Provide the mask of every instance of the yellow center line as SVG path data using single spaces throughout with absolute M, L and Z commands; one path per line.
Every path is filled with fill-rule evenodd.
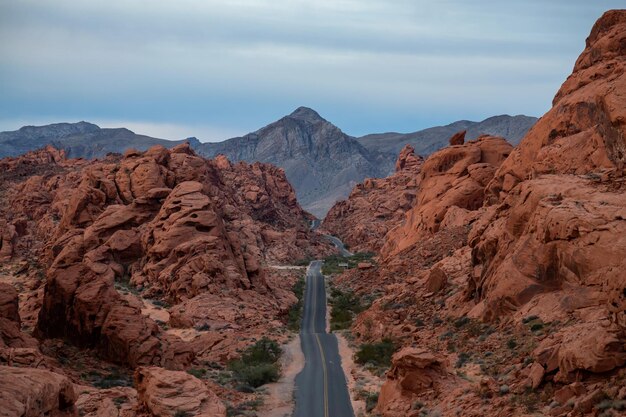
M 324 413 L 325 417 L 329 417 L 328 404 L 328 381 L 326 364 L 324 352 L 320 341 L 317 332 L 315 336 L 319 349 L 320 354 L 322 361 L 323 374 L 324 384 Z
M 324 416 L 329 417 L 328 400 L 328 376 L 325 357 L 324 351 L 318 334 L 315 330 L 316 307 L 317 301 L 317 292 L 315 283 L 316 281 L 315 277 L 312 273 L 309 277 L 310 290 L 313 291 L 312 296 L 313 307 L 312 309 L 311 332 L 314 334 L 318 347 L 322 363 L 323 375 L 323 390 L 324 400 Z
M 314 276 L 311 274 L 309 277 L 310 286 L 312 291 L 313 305 L 311 324 L 311 332 L 315 334 L 315 329 L 316 307 L 316 291 L 314 283 Z

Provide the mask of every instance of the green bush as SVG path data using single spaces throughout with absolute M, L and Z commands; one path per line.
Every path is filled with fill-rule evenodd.
M 280 370 L 278 364 L 274 363 L 263 363 L 256 365 L 247 365 L 242 362 L 237 362 L 230 368 L 235 374 L 236 378 L 254 388 L 256 388 L 271 382 L 276 382 L 280 377 Z
M 203 368 L 192 368 L 187 370 L 187 373 L 199 379 L 203 379 L 206 375 L 207 374 L 207 370 Z
M 234 376 L 238 381 L 251 387 L 256 388 L 270 382 L 277 382 L 280 376 L 280 369 L 278 362 L 282 352 L 278 343 L 266 337 L 264 337 L 245 350 L 240 359 L 230 362 L 228 366 Z
M 379 394 L 377 393 L 367 393 L 369 394 L 365 397 L 366 407 L 366 412 L 371 413 L 376 406 L 378 402 Z
M 288 313 L 287 320 L 287 327 L 291 330 L 295 332 L 300 330 L 302 316 L 303 310 L 303 299 L 305 286 L 305 282 L 304 277 L 300 277 L 294 285 L 292 289 L 298 300 L 294 305 L 292 305 Z
M 329 303 L 332 307 L 330 321 L 331 327 L 331 331 L 338 330 L 347 329 L 351 327 L 354 316 L 359 313 L 364 309 L 358 297 L 353 292 L 349 291 L 344 292 L 336 288 L 331 288 L 331 295 Z
M 372 343 L 368 343 L 361 345 L 355 356 L 355 362 L 362 365 L 371 364 L 377 367 L 389 367 L 391 364 L 391 358 L 396 349 L 394 342 L 390 339 L 386 338 L 380 342 Z
M 332 255 L 325 258 L 322 267 L 322 274 L 327 275 L 342 273 L 346 269 L 356 268 L 359 262 L 368 262 L 373 263 L 373 258 L 376 254 L 369 252 L 361 252 L 355 254 L 352 256 L 345 257 L 338 255 Z M 348 264 L 347 268 L 338 266 L 341 263 Z

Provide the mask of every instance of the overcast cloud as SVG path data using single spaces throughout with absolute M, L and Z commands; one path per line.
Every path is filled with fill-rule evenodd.
M 499 113 L 541 115 L 550 107 L 552 97 L 571 69 L 595 20 L 607 9 L 623 6 L 623 0 L 527 0 L 523 1 L 461 0 L 422 1 L 418 0 L 179 0 L 175 1 L 83 0 L 0 0 L 0 130 L 14 130 L 25 124 L 86 120 L 105 126 L 126 126 L 138 132 L 172 139 L 194 135 L 205 141 L 221 140 L 259 128 L 302 105 L 311 107 L 352 135 L 386 131 L 411 131 L 460 119 L 480 120 Z

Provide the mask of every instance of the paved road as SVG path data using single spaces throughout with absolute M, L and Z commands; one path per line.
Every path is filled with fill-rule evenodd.
M 353 256 L 354 254 L 346 249 L 345 246 L 342 241 L 335 237 L 334 236 L 326 235 L 326 238 L 330 240 L 339 250 L 342 256 L 346 257 L 347 256 Z
M 296 403 L 294 417 L 354 417 L 344 373 L 342 368 L 338 351 L 338 344 L 335 335 L 326 333 L 326 299 L 324 278 L 321 272 L 322 261 L 312 261 L 307 271 L 304 310 L 300 335 L 302 348 L 305 358 L 305 365 L 301 373 L 296 376 L 296 392 L 295 397 Z

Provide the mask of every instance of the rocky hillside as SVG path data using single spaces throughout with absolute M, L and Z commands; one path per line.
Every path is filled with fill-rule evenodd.
M 137 134 L 125 128 L 101 128 L 94 124 L 85 122 L 77 123 L 61 123 L 42 126 L 25 126 L 16 131 L 0 132 L 0 158 L 12 156 L 18 156 L 33 150 L 41 148 L 47 145 L 52 145 L 59 149 L 63 149 L 69 158 L 102 158 L 108 153 L 122 153 L 129 149 L 145 150 L 154 145 L 160 145 L 170 148 L 185 142 L 186 141 L 170 141 Z M 187 139 L 194 148 L 200 143 L 196 138 Z
M 300 207 L 282 169 L 265 164 L 231 163 L 223 156 L 210 160 L 197 156 L 187 143 L 168 149 L 158 145 L 143 152 L 132 150 L 96 161 L 67 159 L 64 151 L 49 147 L 19 157 L 0 160 L 0 295 L 0 365 L 20 365 L 20 369 L 0 366 L 1 382 L 25 381 L 12 387 L 3 386 L 2 392 L 19 392 L 10 410 L 18 415 L 52 415 L 60 409 L 78 409 L 81 415 L 103 415 L 114 397 L 125 404 L 143 404 L 155 415 L 175 415 L 177 405 L 189 415 L 225 416 L 225 408 L 208 384 L 180 371 L 209 364 L 220 367 L 263 336 L 284 339 L 288 309 L 297 301 L 292 290 L 298 271 L 274 269 L 272 265 L 325 254 L 329 246 L 309 230 L 310 216 Z M 111 391 L 77 387 L 131 385 L 134 370 L 134 387 Z M 191 402 L 180 396 L 180 387 L 195 400 Z M 35 407 L 24 414 L 23 407 Z M 46 396 L 43 402 L 31 401 Z M 8 399 L 0 398 L 3 407 Z
M 524 116 L 496 116 L 479 123 L 462 121 L 409 134 L 390 133 L 370 135 L 357 139 L 347 135 L 312 109 L 301 107 L 289 115 L 267 126 L 245 136 L 216 143 L 201 143 L 195 138 L 186 139 L 200 155 L 212 158 L 222 153 L 232 161 L 264 162 L 273 164 L 284 169 L 288 179 L 294 187 L 299 201 L 305 209 L 320 218 L 324 217 L 331 206 L 337 201 L 347 197 L 354 186 L 365 179 L 385 177 L 393 172 L 393 165 L 398 152 L 407 144 L 412 145 L 418 155 L 427 155 L 445 146 L 445 142 L 452 133 L 463 129 L 467 130 L 467 138 L 474 138 L 484 133 L 502 136 L 515 144 L 537 119 Z M 49 145 L 64 150 L 68 158 L 103 158 L 109 153 L 123 153 L 128 149 L 146 150 L 155 144 L 170 148 L 185 142 L 164 140 L 136 134 L 125 128 L 103 129 L 91 123 L 80 122 L 76 123 L 62 123 L 44 126 L 27 126 L 13 132 L 0 132 L 0 157 L 15 156 Z
M 447 146 L 447 139 L 456 132 L 466 130 L 466 138 L 471 140 L 485 134 L 495 136 L 503 137 L 513 145 L 517 145 L 532 126 L 537 122 L 538 118 L 521 115 L 513 116 L 505 115 L 491 117 L 479 122 L 474 122 L 465 120 L 459 121 L 443 126 L 434 127 L 411 133 L 403 134 L 394 132 L 368 135 L 358 138 L 359 142 L 369 150 L 397 155 L 406 144 L 411 145 L 419 155 L 426 156 Z
M 305 209 L 319 217 L 323 217 L 331 206 L 338 200 L 346 196 L 357 183 L 368 177 L 383 177 L 392 171 L 393 160 L 366 149 L 357 141 L 323 118 L 312 109 L 300 107 L 291 114 L 255 132 L 240 138 L 235 138 L 219 143 L 204 143 L 198 148 L 198 152 L 208 157 L 224 154 L 230 159 L 236 161 L 262 161 L 284 168 L 287 177 L 296 190 L 298 200 Z
M 388 231 L 402 223 L 405 213 L 413 206 L 419 185 L 419 174 L 423 164 L 423 158 L 415 154 L 414 149 L 407 144 L 400 154 L 396 163 L 396 170 L 394 174 L 385 178 L 375 179 L 369 178 L 354 188 L 348 198 L 335 204 L 328 213 L 322 224 L 322 230 L 341 237 L 344 243 L 348 245 L 352 251 L 378 251 L 383 243 L 383 239 Z
M 387 232 L 376 266 L 350 270 L 335 279 L 339 289 L 354 291 L 368 307 L 355 318 L 351 331 L 358 345 L 393 348 L 379 391 L 360 395 L 379 396 L 375 411 L 385 416 L 580 415 L 622 416 L 626 407 L 626 242 L 626 140 L 626 10 L 606 12 L 594 26 L 574 70 L 556 94 L 552 107 L 514 149 L 501 138 L 484 136 L 467 143 L 452 145 L 429 156 L 417 175 L 416 197 L 403 222 Z M 368 209 L 360 208 L 358 215 L 346 210 L 343 219 L 334 217 L 333 222 L 358 222 L 380 228 L 374 204 Z M 348 239 L 350 227 L 340 230 Z M 398 221 L 390 217 L 390 228 Z

